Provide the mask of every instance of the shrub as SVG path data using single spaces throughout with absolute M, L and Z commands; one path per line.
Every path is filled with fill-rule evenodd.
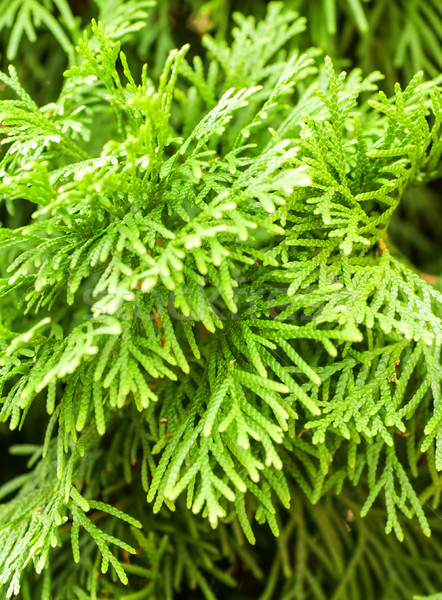
M 440 542 L 424 540 L 441 526 L 436 516 L 442 482 L 441 295 L 397 256 L 388 239 L 388 225 L 406 189 L 441 178 L 441 88 L 418 73 L 404 90 L 398 83 L 391 99 L 377 89 L 380 73 L 336 72 L 330 58 L 322 59 L 314 48 L 300 54 L 296 42 L 306 20 L 272 2 L 263 21 L 237 15 L 231 43 L 209 36 L 203 38 L 208 60 L 190 56 L 188 45 L 170 53 L 157 82 L 145 66 L 139 74 L 121 50 L 120 38 L 136 30 L 146 3 L 131 2 L 133 12 L 112 29 L 94 21 L 79 41 L 76 58 L 65 39 L 69 65 L 59 97 L 39 107 L 22 85 L 14 67 L 0 78 L 14 98 L 0 101 L 3 143 L 1 196 L 6 204 L 0 244 L 2 258 L 0 347 L 1 421 L 24 432 L 12 455 L 29 455 L 28 472 L 12 474 L 0 491 L 0 578 L 5 595 L 21 594 L 24 599 L 172 598 L 196 588 L 195 597 L 282 598 L 409 598 L 441 589 Z M 275 555 L 268 566 L 269 546 Z

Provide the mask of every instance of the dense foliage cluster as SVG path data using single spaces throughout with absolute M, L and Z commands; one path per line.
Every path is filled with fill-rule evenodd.
M 17 461 L 0 488 L 0 597 L 50 600 L 207 598 L 316 599 L 412 599 L 442 591 L 439 500 L 442 488 L 442 297 L 390 244 L 387 230 L 405 191 L 441 180 L 442 79 L 427 80 L 421 71 L 389 97 L 381 90 L 382 74 L 354 68 L 340 73 L 317 47 L 305 48 L 306 20 L 282 3 L 270 3 L 262 19 L 235 13 L 232 34 L 226 3 L 215 2 L 211 18 L 226 15 L 216 34 L 200 36 L 201 53 L 187 44 L 168 53 L 158 74 L 146 64 L 139 70 L 134 51 L 152 2 L 95 1 L 100 19 L 85 28 L 65 0 L 0 2 L 0 28 L 9 28 L 8 59 L 16 58 L 24 31 L 32 42 L 37 26 L 46 27 L 63 50 L 67 67 L 59 95 L 42 106 L 27 92 L 16 67 L 0 73 L 4 99 L 0 101 L 2 227 L 0 231 L 0 432 L 21 431 L 10 451 Z M 314 33 L 324 44 L 348 11 L 362 34 L 376 17 L 355 0 L 339 3 L 323 1 L 326 30 Z M 442 50 L 423 17 L 439 10 L 437 1 L 415 10 L 431 56 L 421 64 L 432 77 L 440 67 Z M 158 26 L 168 2 L 157 3 L 157 37 L 171 32 Z M 154 57 L 157 64 L 169 42 L 156 39 Z M 19 458 L 29 456 L 26 470 Z

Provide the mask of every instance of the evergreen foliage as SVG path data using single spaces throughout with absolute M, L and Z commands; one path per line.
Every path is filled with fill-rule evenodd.
M 373 70 L 381 68 L 386 77 L 385 87 L 392 89 L 395 81 L 407 82 L 418 70 L 423 69 L 429 77 L 436 77 L 442 70 L 442 56 L 440 23 L 442 19 L 442 8 L 439 0 L 358 0 L 285 0 L 284 4 L 287 9 L 297 11 L 307 19 L 309 25 L 300 42 L 303 48 L 313 45 L 326 51 L 334 60 L 338 60 L 347 66 L 355 61 L 367 75 Z M 264 0 L 242 0 L 241 5 L 230 0 L 189 0 L 184 2 L 159 2 L 152 10 L 151 22 L 162 23 L 157 33 L 150 24 L 144 29 L 138 48 L 143 53 L 154 43 L 158 56 L 155 64 L 159 66 L 159 57 L 177 42 L 180 31 L 176 21 L 187 14 L 190 30 L 201 34 L 213 32 L 219 40 L 228 36 L 237 10 L 247 15 L 258 15 L 261 19 L 265 15 L 268 2 Z
M 0 594 L 28 599 L 169 598 L 196 588 L 204 599 L 218 598 L 230 586 L 229 597 L 363 599 L 382 597 L 396 599 L 441 592 L 440 543 L 427 537 L 441 529 L 436 512 L 442 487 L 441 294 L 391 251 L 387 229 L 406 189 L 440 179 L 442 172 L 442 100 L 440 80 L 425 81 L 421 71 L 390 97 L 378 89 L 381 73 L 337 72 L 330 58 L 322 59 L 316 48 L 300 53 L 297 41 L 307 22 L 280 3 L 270 3 L 263 21 L 237 14 L 231 42 L 208 35 L 202 39 L 207 60 L 190 53 L 188 44 L 169 53 L 158 80 L 145 65 L 139 74 L 121 49 L 121 41 L 139 29 L 149 2 L 96 2 L 105 16 L 84 31 L 74 54 L 72 43 L 79 25 L 66 3 L 9 2 L 3 23 L 13 27 L 8 52 L 14 57 L 23 30 L 33 40 L 32 22 L 43 21 L 68 55 L 69 66 L 59 98 L 41 107 L 26 91 L 14 67 L 0 77 L 8 92 L 0 103 L 2 146 L 0 195 L 5 207 L 0 237 L 0 352 L 1 422 L 18 431 L 38 414 L 45 431 L 44 439 L 11 447 L 12 454 L 29 456 L 28 471 L 6 481 L 0 489 Z M 276 538 L 276 557 L 266 577 L 262 557 L 269 529 Z M 239 591 L 240 567 L 245 570 L 260 592 Z M 53 5 L 61 12 L 60 22 L 51 17 Z

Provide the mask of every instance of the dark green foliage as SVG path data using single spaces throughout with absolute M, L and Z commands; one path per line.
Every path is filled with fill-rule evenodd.
M 9 96 L 0 102 L 3 144 L 0 195 L 4 202 L 4 222 L 0 232 L 1 273 L 0 286 L 0 420 L 15 432 L 44 417 L 44 438 L 27 436 L 26 444 L 13 446 L 12 455 L 29 455 L 29 471 L 7 479 L 0 492 L 0 580 L 4 595 L 21 594 L 23 599 L 172 598 L 196 588 L 195 597 L 289 598 L 412 598 L 414 593 L 435 594 L 441 589 L 438 504 L 442 485 L 441 295 L 398 257 L 388 238 L 388 226 L 406 190 L 438 182 L 441 176 L 442 93 L 438 81 L 426 81 L 419 72 L 404 89 L 398 83 L 391 98 L 377 88 L 381 73 L 364 74 L 358 69 L 337 74 L 331 59 L 310 48 L 302 55 L 297 44 L 307 22 L 280 3 L 270 3 L 263 21 L 237 15 L 231 42 L 219 37 L 204 36 L 205 61 L 186 46 L 170 52 L 157 79 L 145 65 L 140 74 L 121 50 L 121 40 L 135 40 L 149 2 L 133 2 L 98 3 L 103 23 L 92 21 L 74 51 L 49 18 L 44 22 L 67 52 L 68 68 L 59 98 L 40 107 L 24 88 L 14 67 L 0 74 Z M 65 34 L 74 39 L 79 22 L 65 3 L 55 2 Z M 359 1 L 344 3 L 362 32 L 366 26 Z M 52 15 L 53 6 L 32 2 L 33 15 Z M 22 13 L 17 13 L 13 40 L 20 37 Z
M 439 0 L 320 0 L 285 0 L 284 5 L 287 9 L 296 11 L 308 19 L 309 27 L 300 41 L 304 48 L 313 45 L 322 49 L 334 59 L 338 59 L 347 65 L 353 61 L 363 68 L 365 74 L 381 68 L 387 79 L 385 86 L 391 91 L 396 80 L 406 83 L 420 69 L 424 69 L 428 76 L 435 77 L 442 71 L 441 31 L 442 9 Z M 180 20 L 187 20 L 188 34 L 213 32 L 219 40 L 228 36 L 236 11 L 263 18 L 268 2 L 261 0 L 243 0 L 241 4 L 228 0 L 190 0 L 186 2 L 158 2 L 157 7 L 152 10 L 152 21 L 162 23 L 158 34 L 153 33 L 152 27 L 147 27 L 141 41 L 142 52 L 150 43 L 156 44 L 157 52 L 161 55 L 180 41 Z

